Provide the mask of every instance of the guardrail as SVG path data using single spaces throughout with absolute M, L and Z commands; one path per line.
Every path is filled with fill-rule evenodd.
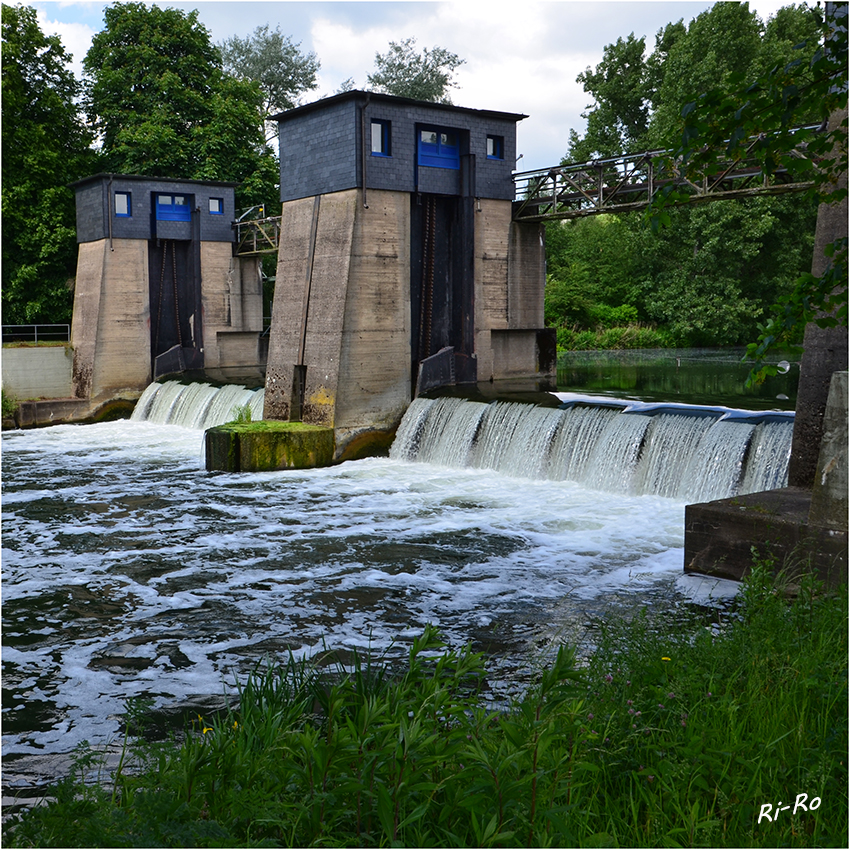
M 721 151 L 711 167 L 694 179 L 685 173 L 681 163 L 672 158 L 670 151 L 656 150 L 514 174 L 515 196 L 513 216 L 515 220 L 534 221 L 575 218 L 606 213 L 628 212 L 646 208 L 657 191 L 664 186 L 674 184 L 684 190 L 692 201 L 737 198 L 800 191 L 810 188 L 814 183 L 794 180 L 785 168 L 778 167 L 768 174 L 752 152 L 761 137 L 755 139 L 740 158 L 728 161 Z M 808 158 L 802 146 L 791 155 L 801 158 Z
M 233 222 L 232 226 L 236 233 L 236 244 L 235 255 L 240 256 L 249 256 L 267 253 L 276 253 L 279 247 L 281 216 L 244 220 L 238 220 Z
M 31 325 L 2 325 L 2 343 L 21 342 L 30 342 L 34 343 L 45 342 L 70 342 L 70 324 L 33 324 Z

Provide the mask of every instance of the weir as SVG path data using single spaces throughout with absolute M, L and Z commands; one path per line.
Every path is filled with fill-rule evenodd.
M 153 383 L 147 387 L 138 402 L 130 419 L 136 421 L 147 421 L 190 428 L 207 429 L 235 419 L 240 410 L 249 409 L 252 421 L 262 419 L 264 399 L 264 389 L 252 390 L 235 384 L 217 387 L 204 383 L 185 384 L 171 381 L 162 383 Z
M 482 403 L 453 398 L 414 400 L 405 416 L 389 456 L 395 459 L 492 470 L 516 477 L 571 481 L 588 488 L 628 495 L 657 495 L 681 501 L 708 500 L 785 487 L 791 447 L 794 414 L 761 413 L 682 406 L 568 404 L 560 410 L 508 402 Z

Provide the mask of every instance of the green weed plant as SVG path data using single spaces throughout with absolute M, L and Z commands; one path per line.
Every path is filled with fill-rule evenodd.
M 617 326 L 587 330 L 583 330 L 576 327 L 560 327 L 556 329 L 557 346 L 558 352 L 582 350 L 617 350 L 655 348 L 669 348 L 676 347 L 677 341 L 668 331 L 635 323 L 622 326 Z
M 713 620 L 697 612 L 684 624 L 645 614 L 632 621 L 603 623 L 592 658 L 580 663 L 571 649 L 562 647 L 523 698 L 506 711 L 482 707 L 483 658 L 475 652 L 450 650 L 431 626 L 413 643 L 403 673 L 380 661 L 359 657 L 328 672 L 301 660 L 258 668 L 240 687 L 238 704 L 214 719 L 197 718 L 180 743 L 135 746 L 134 765 L 107 782 L 84 784 L 76 774 L 56 788 L 55 800 L 7 819 L 2 840 L 8 847 L 372 847 L 598 847 L 845 847 L 847 839 L 847 587 L 831 593 L 808 577 L 790 602 L 767 567 L 758 567 L 746 581 L 736 610 Z M 789 810 L 801 794 L 820 805 Z

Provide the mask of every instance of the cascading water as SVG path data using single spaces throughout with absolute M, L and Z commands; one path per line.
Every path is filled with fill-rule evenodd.
M 446 399 L 416 400 L 405 415 L 389 458 L 374 458 L 312 470 L 210 475 L 203 469 L 196 430 L 233 418 L 235 409 L 249 404 L 256 420 L 262 416 L 262 391 L 170 383 L 148 387 L 131 421 L 59 426 L 3 433 L 3 780 L 6 795 L 67 772 L 73 748 L 85 739 L 97 747 L 120 740 L 120 717 L 129 698 L 144 697 L 177 721 L 209 712 L 258 663 L 338 649 L 370 651 L 403 661 L 410 642 L 426 623 L 435 624 L 452 646 L 472 645 L 486 654 L 491 694 L 510 693 L 561 640 L 582 640 L 591 621 L 663 605 L 666 612 L 708 594 L 733 592 L 721 582 L 682 575 L 684 502 L 704 497 L 689 486 L 745 491 L 783 485 L 792 420 L 772 414 L 761 419 L 709 409 L 686 409 L 577 404 L 564 409 Z
M 172 381 L 161 383 L 152 383 L 145 389 L 130 418 L 135 421 L 146 421 L 198 429 L 207 429 L 234 419 L 238 411 L 246 406 L 250 409 L 252 421 L 263 419 L 264 389 L 251 390 L 239 385 L 228 385 L 216 387 L 203 383 L 184 384 Z
M 770 414 L 778 419 L 763 422 L 765 415 L 711 408 L 625 406 L 618 408 L 578 405 L 555 409 L 503 402 L 488 404 L 449 398 L 414 400 L 402 422 L 390 454 L 393 459 L 492 469 L 517 477 L 571 480 L 593 489 L 636 495 L 652 494 L 694 503 L 785 486 L 793 426 L 793 416 Z

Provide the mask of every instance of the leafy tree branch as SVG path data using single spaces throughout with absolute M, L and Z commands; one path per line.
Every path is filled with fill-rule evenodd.
M 733 161 L 755 158 L 767 175 L 782 169 L 796 182 L 812 183 L 808 194 L 812 204 L 836 204 L 847 198 L 847 33 L 845 5 L 841 19 L 826 20 L 815 10 L 820 39 L 813 52 L 809 40 L 797 44 L 798 57 L 775 66 L 748 84 L 742 74 L 732 75 L 724 88 L 714 88 L 685 104 L 681 112 L 681 139 L 670 156 L 682 174 L 693 181 L 721 170 L 720 158 Z M 813 321 L 823 328 L 847 323 L 847 238 L 827 245 L 826 271 L 818 277 L 810 273 L 799 275 L 788 292 L 779 298 L 766 322 L 759 325 L 759 339 L 748 346 L 747 357 L 756 361 L 749 382 L 758 382 L 777 371 L 764 361 L 769 352 L 781 345 L 797 347 L 806 324 Z M 654 232 L 670 224 L 670 208 L 686 201 L 687 196 L 670 184 L 657 193 L 647 213 Z M 808 50 L 812 53 L 808 60 L 802 57 Z

